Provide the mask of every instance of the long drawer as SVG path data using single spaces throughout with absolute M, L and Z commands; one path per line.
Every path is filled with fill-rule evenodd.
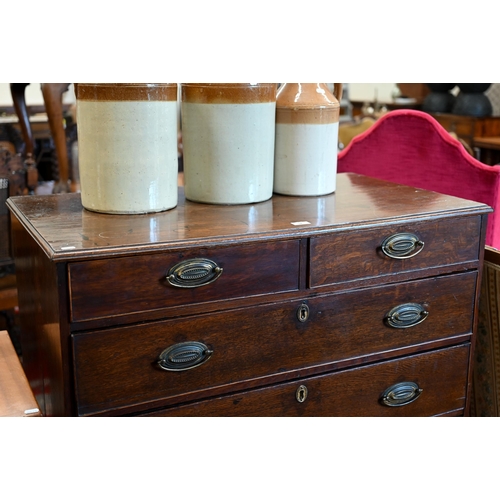
M 187 400 L 199 397 L 211 390 L 221 393 L 251 380 L 255 386 L 266 383 L 265 377 L 273 376 L 291 378 L 297 370 L 315 367 L 325 371 L 338 362 L 370 355 L 389 353 L 395 349 L 428 344 L 434 341 L 453 337 L 466 339 L 471 334 L 476 272 L 452 275 L 320 296 L 304 301 L 287 301 L 274 304 L 98 331 L 72 334 L 76 397 L 80 414 L 88 414 L 151 401 Z
M 401 417 L 408 416 L 419 417 L 449 414 L 459 415 L 463 413 L 465 403 L 469 344 L 463 345 L 330 374 L 303 379 L 268 388 L 258 389 L 150 413 L 149 416 L 270 416 L 318 416 Z
M 362 231 L 347 230 L 324 236 L 310 238 L 310 286 L 314 288 L 332 284 L 361 280 L 374 277 L 386 276 L 426 269 L 431 273 L 432 269 L 459 263 L 474 262 L 479 258 L 479 241 L 477 237 L 480 231 L 481 217 L 469 217 L 465 218 L 447 218 L 420 222 L 409 225 L 384 225 L 373 229 Z
M 214 247 L 177 252 L 70 263 L 69 270 L 71 320 L 75 322 L 96 318 L 108 317 L 177 306 L 287 291 L 297 290 L 299 285 L 299 240 L 290 240 L 226 247 Z

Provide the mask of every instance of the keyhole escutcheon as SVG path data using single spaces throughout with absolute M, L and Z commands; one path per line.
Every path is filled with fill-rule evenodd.
M 297 317 L 300 322 L 305 322 L 308 320 L 310 311 L 308 305 L 305 303 L 303 303 L 298 307 L 297 312 Z
M 299 386 L 296 392 L 296 398 L 299 403 L 303 403 L 307 398 L 308 394 L 308 390 L 306 386 L 304 385 L 300 385 L 302 386 Z

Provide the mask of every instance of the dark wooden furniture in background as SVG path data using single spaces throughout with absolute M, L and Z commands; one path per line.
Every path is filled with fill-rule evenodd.
M 0 331 L 0 417 L 21 417 L 42 416 L 31 389 L 17 354 L 6 331 Z
M 478 117 L 457 115 L 442 113 L 429 113 L 449 132 L 454 132 L 459 138 L 464 140 L 471 148 L 474 148 L 474 138 L 479 137 L 483 137 L 500 136 L 500 117 Z
M 495 137 L 473 137 L 473 146 L 479 150 L 479 160 L 484 163 L 488 165 L 495 165 L 500 164 L 500 135 Z
M 309 198 L 274 196 L 271 200 L 254 205 L 228 206 L 205 205 L 185 201 L 181 187 L 178 208 L 163 213 L 134 216 L 97 214 L 82 209 L 79 193 L 11 198 L 7 202 L 12 213 L 13 241 L 19 292 L 24 367 L 44 415 L 311 416 L 455 416 L 468 414 L 477 308 L 487 214 L 491 211 L 486 205 L 351 174 L 339 174 L 336 194 Z
M 427 95 L 430 93 L 430 89 L 426 83 L 398 83 L 396 84 L 400 91 L 401 97 L 411 98 L 415 99 L 418 103 L 422 103 Z
M 79 190 L 79 177 L 73 168 L 69 159 L 68 148 L 68 137 L 64 125 L 63 104 L 62 100 L 64 92 L 68 90 L 70 83 L 42 83 L 41 87 L 45 108 L 51 133 L 55 147 L 57 168 L 55 173 L 56 181 L 54 188 L 54 193 L 71 192 L 75 192 Z M 10 83 L 13 100 L 15 109 L 26 146 L 26 150 L 28 154 L 33 154 L 35 145 L 33 132 L 25 99 L 25 89 L 28 83 Z
M 38 180 L 37 172 L 31 159 L 23 159 L 20 155 L 16 154 L 13 146 L 6 143 L 6 147 L 0 144 L 0 275 L 2 274 L 4 266 L 10 266 L 13 262 L 11 253 L 10 230 L 10 217 L 5 203 L 9 196 L 29 194 L 36 187 Z
M 421 103 L 415 102 L 411 103 L 407 102 L 392 102 L 384 102 L 370 103 L 371 107 L 373 107 L 375 112 L 375 116 L 377 116 L 381 109 L 385 108 L 386 111 L 390 111 L 398 109 L 417 109 L 417 110 L 421 108 Z M 366 102 L 367 101 L 351 101 L 353 107 L 352 110 L 353 117 L 359 117 L 364 116 L 362 109 Z
M 49 149 L 49 141 L 52 142 L 51 146 L 55 151 L 55 145 L 52 139 L 52 135 L 45 106 L 43 105 L 28 105 L 26 102 L 26 107 L 29 118 L 32 136 L 37 148 Z M 0 106 L 0 126 L 14 130 L 21 142 L 20 147 L 17 148 L 19 153 L 24 153 L 26 139 L 22 131 L 21 121 L 19 120 L 17 112 L 14 106 Z M 72 105 L 68 104 L 63 104 L 62 109 L 65 122 L 71 121 L 71 111 Z

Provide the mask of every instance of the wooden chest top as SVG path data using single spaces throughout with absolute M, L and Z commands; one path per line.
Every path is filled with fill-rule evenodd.
M 152 253 L 168 249 L 202 246 L 225 243 L 259 241 L 265 239 L 301 238 L 316 234 L 335 232 L 347 228 L 363 227 L 405 220 L 427 220 L 436 216 L 480 214 L 491 211 L 486 205 L 415 188 L 390 183 L 355 174 L 338 174 L 337 190 L 335 194 L 318 197 L 291 197 L 275 195 L 268 201 L 250 205 L 223 206 L 195 203 L 185 200 L 183 188 L 180 188 L 178 207 L 162 213 L 127 216 L 95 213 L 82 209 L 80 194 L 65 194 L 8 198 L 7 205 L 52 261 L 85 260 L 107 256 L 119 256 L 136 253 Z

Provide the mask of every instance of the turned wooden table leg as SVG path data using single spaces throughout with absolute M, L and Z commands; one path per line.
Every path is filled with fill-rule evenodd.
M 70 83 L 42 83 L 41 87 L 50 128 L 54 140 L 58 166 L 58 172 L 59 176 L 54 186 L 54 193 L 59 193 L 73 191 L 77 189 L 73 181 L 70 186 L 69 165 L 66 141 L 66 136 L 63 121 L 63 115 L 62 96 L 64 92 L 68 90 Z
M 30 83 L 11 83 L 10 88 L 14 106 L 19 122 L 25 146 L 25 153 L 27 157 L 34 157 L 35 143 L 29 119 L 25 97 L 25 89 Z
M 38 183 L 38 171 L 36 167 L 35 154 L 35 142 L 29 118 L 29 114 L 27 108 L 25 96 L 25 90 L 29 83 L 11 83 L 10 88 L 14 106 L 22 133 L 25 147 L 24 152 L 25 159 L 24 163 L 26 175 L 26 185 L 29 191 L 33 192 Z

